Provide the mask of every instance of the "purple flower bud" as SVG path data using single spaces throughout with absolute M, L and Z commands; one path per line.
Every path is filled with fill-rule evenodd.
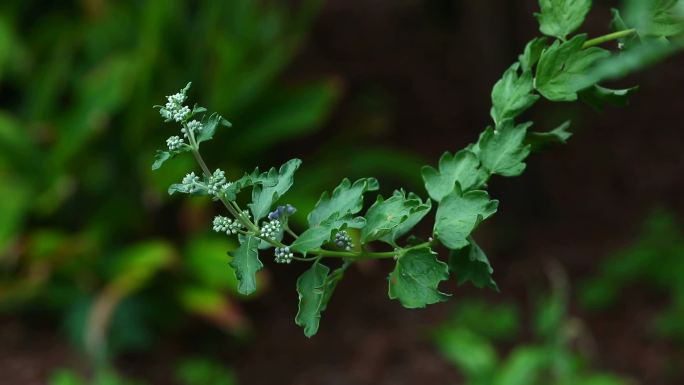
M 288 215 L 292 215 L 296 213 L 297 209 L 293 206 L 289 204 L 288 203 L 285 207 L 285 209 Z

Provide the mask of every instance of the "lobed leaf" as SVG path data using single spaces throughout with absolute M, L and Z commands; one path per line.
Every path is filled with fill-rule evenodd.
M 489 199 L 487 192 L 477 190 L 463 193 L 457 188 L 440 202 L 436 214 L 434 230 L 434 235 L 448 248 L 454 250 L 462 248 L 469 244 L 468 238 L 472 232 L 480 222 L 494 214 L 498 206 L 498 201 Z
M 426 189 L 431 198 L 438 202 L 445 196 L 452 192 L 457 182 L 462 190 L 466 190 L 479 187 L 484 183 L 487 177 L 486 171 L 480 168 L 480 161 L 476 155 L 470 150 L 464 149 L 453 155 L 446 151 L 439 160 L 439 172 L 429 165 L 422 168 L 422 175 Z
M 573 135 L 568 129 L 571 123 L 570 121 L 566 121 L 553 130 L 546 132 L 527 132 L 525 143 L 530 146 L 531 150 L 534 151 L 538 150 L 549 144 L 565 144 L 568 139 Z
M 218 114 L 213 112 L 209 117 L 202 120 L 202 128 L 197 134 L 196 138 L 197 144 L 207 141 L 212 139 L 218 126 L 222 125 L 226 127 L 230 127 L 233 125 Z M 195 107 L 193 113 L 199 108 L 198 112 L 201 111 L 202 107 Z
M 492 102 L 492 106 L 490 114 L 497 127 L 501 125 L 505 120 L 514 119 L 523 112 L 528 109 L 539 99 L 538 95 L 533 94 L 533 77 L 530 70 L 523 71 L 519 76 L 520 63 L 515 62 L 504 74 L 502 78 L 493 87 L 491 96 Z
M 493 270 L 485 253 L 471 238 L 469 241 L 469 245 L 460 249 L 451 251 L 448 264 L 450 271 L 456 275 L 458 285 L 462 285 L 468 281 L 478 288 L 488 287 L 498 291 L 498 287 L 492 276 Z
M 260 175 L 256 181 L 271 180 L 278 180 L 273 186 L 263 183 L 256 184 L 252 191 L 252 202 L 249 207 L 256 222 L 267 215 L 276 201 L 289 190 L 293 183 L 293 178 L 294 174 L 301 164 L 301 160 L 297 159 L 292 159 L 281 166 L 278 172 L 273 168 L 267 173 Z
M 496 130 L 489 128 L 485 130 L 478 141 L 479 157 L 483 167 L 491 173 L 508 177 L 520 175 L 524 170 L 526 166 L 524 162 L 530 151 L 530 146 L 525 143 L 525 139 L 527 130 L 532 124 L 531 122 L 515 125 L 512 120 L 507 120 Z
M 547 38 L 543 37 L 538 37 L 528 42 L 524 49 L 523 54 L 519 55 L 519 62 L 521 66 L 523 72 L 532 71 L 533 67 L 537 64 L 542 52 L 546 47 L 547 42 Z
M 583 23 L 587 14 L 591 8 L 592 4 L 591 0 L 539 0 L 540 12 L 535 14 L 540 24 L 540 30 L 543 34 L 565 40 L 566 36 L 578 29 Z
M 328 267 L 315 261 L 312 266 L 299 277 L 297 281 L 297 287 L 299 302 L 299 306 L 295 321 L 298 326 L 303 327 L 305 336 L 310 337 L 317 333 L 321 316 L 321 313 L 324 309 L 324 300 L 330 300 L 330 294 L 326 293 L 327 284 L 325 286 L 329 271 Z
M 420 203 L 411 211 L 406 219 L 381 238 L 382 241 L 393 245 L 396 244 L 396 240 L 406 234 L 422 220 L 432 208 L 432 202 L 428 199 L 423 203 L 418 196 L 410 192 L 407 199 L 411 200 L 415 200 Z
M 248 295 L 256 291 L 256 273 L 264 267 L 258 256 L 258 246 L 261 240 L 253 235 L 240 236 L 240 246 L 233 254 L 233 258 L 229 265 L 235 270 L 236 276 L 239 282 L 237 289 L 240 294 Z
M 545 97 L 552 101 L 577 101 L 577 92 L 594 84 L 584 74 L 600 60 L 609 56 L 609 52 L 600 48 L 594 47 L 584 49 L 583 45 L 587 39 L 587 35 L 579 35 L 566 42 L 557 41 L 543 51 L 537 66 L 535 84 L 536 89 Z
M 349 179 L 345 178 L 333 191 L 331 196 L 326 192 L 323 193 L 313 209 L 308 216 L 308 221 L 310 226 L 316 226 L 336 215 L 341 218 L 349 214 L 355 214 L 362 210 L 363 204 L 363 194 L 368 191 L 373 191 L 378 190 L 379 184 L 375 178 L 363 178 L 358 180 L 352 185 Z
M 395 268 L 388 278 L 389 284 L 388 294 L 390 299 L 398 299 L 405 308 L 421 308 L 427 305 L 447 300 L 450 296 L 437 290 L 439 283 L 448 279 L 448 267 L 445 263 L 438 260 L 435 253 L 427 247 L 416 249 L 411 249 L 397 259 Z
M 419 197 L 414 194 L 409 194 L 408 198 L 403 190 L 399 191 L 395 191 L 391 197 L 385 200 L 379 195 L 377 201 L 370 207 L 365 216 L 366 224 L 362 229 L 361 234 L 361 243 L 363 244 L 376 240 L 390 241 L 387 243 L 394 244 L 395 240 L 415 226 L 429 210 L 432 205 L 423 203 Z M 410 218 L 412 222 L 411 226 L 405 226 L 400 229 L 398 228 L 406 223 Z M 401 234 L 395 232 L 399 229 Z
M 363 228 L 366 224 L 364 217 L 355 217 L 350 213 L 341 218 L 337 218 L 337 213 L 321 223 L 311 227 L 306 230 L 295 240 L 291 246 L 291 250 L 304 254 L 312 250 L 318 249 L 325 243 L 329 242 L 336 232 L 348 228 Z
M 636 86 L 625 89 L 611 89 L 596 85 L 595 85 L 584 90 L 579 93 L 579 98 L 595 110 L 601 113 L 607 104 L 608 104 L 618 107 L 623 107 L 629 104 L 629 96 L 636 91 L 640 87 Z

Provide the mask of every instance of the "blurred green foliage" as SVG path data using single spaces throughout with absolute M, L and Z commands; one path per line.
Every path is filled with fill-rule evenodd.
M 568 315 L 568 290 L 563 276 L 556 274 L 552 277 L 553 291 L 539 299 L 535 310 L 530 317 L 522 317 L 517 307 L 510 303 L 494 304 L 472 300 L 456 306 L 451 317 L 433 331 L 433 341 L 445 359 L 456 367 L 463 376 L 466 385 L 630 385 L 632 381 L 607 373 L 598 372 L 591 368 L 587 352 L 580 349 L 578 341 L 582 339 L 582 323 Z M 500 342 L 519 341 L 522 337 L 521 318 L 530 318 L 532 322 L 531 331 L 535 341 L 528 344 L 517 344 L 505 355 L 500 354 Z
M 585 306 L 596 311 L 608 309 L 626 300 L 624 293 L 631 288 L 649 288 L 651 292 L 659 298 L 666 297 L 667 305 L 659 311 L 652 325 L 654 331 L 663 336 L 674 338 L 684 342 L 684 283 L 681 278 L 684 274 L 684 232 L 671 213 L 664 210 L 657 210 L 648 217 L 641 232 L 634 242 L 602 261 L 595 276 L 585 281 L 580 292 L 580 299 Z
M 174 374 L 175 383 L 182 385 L 235 385 L 238 383 L 233 372 L 220 363 L 211 359 L 202 357 L 186 358 L 177 364 L 177 368 Z M 58 369 L 51 374 L 49 385 L 146 385 L 146 382 L 130 379 L 123 376 L 110 368 L 104 368 L 96 371 L 91 379 L 85 379 L 74 371 L 67 369 Z
M 286 79 L 283 75 L 309 31 L 321 1 L 304 0 L 295 7 L 280 2 L 240 0 L 222 2 L 162 1 L 120 1 L 45 2 L 16 0 L 0 3 L 0 232 L 0 310 L 4 312 L 43 312 L 60 316 L 69 336 L 95 358 L 102 358 L 126 350 L 148 348 L 160 334 L 180 324 L 188 314 L 198 316 L 231 333 L 243 333 L 249 325 L 236 300 L 245 300 L 236 293 L 236 280 L 225 251 L 236 247 L 227 240 L 210 237 L 198 218 L 211 215 L 211 208 L 206 202 L 195 208 L 165 206 L 167 184 L 181 178 L 190 160 L 177 159 L 156 176 L 149 171 L 152 150 L 161 146 L 166 136 L 157 111 L 150 107 L 190 80 L 203 101 L 230 118 L 237 128 L 229 135 L 221 135 L 208 152 L 227 161 L 226 170 L 242 170 L 257 160 L 278 158 L 267 154 L 282 142 L 292 141 L 321 127 L 341 93 L 340 83 L 332 78 Z

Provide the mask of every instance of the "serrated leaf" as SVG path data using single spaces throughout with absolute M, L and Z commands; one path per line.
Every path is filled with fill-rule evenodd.
M 519 55 L 519 62 L 521 66 L 523 72 L 532 71 L 533 68 L 537 63 L 541 55 L 542 51 L 546 48 L 547 38 L 543 37 L 538 37 L 528 42 L 526 46 L 525 46 L 523 54 Z
M 188 194 L 192 196 L 204 196 L 209 195 L 206 186 L 202 185 L 196 185 L 191 191 L 190 186 L 183 184 L 172 184 L 168 189 L 168 194 L 173 195 L 176 193 Z
M 552 101 L 573 101 L 578 98 L 576 93 L 594 84 L 585 76 L 587 71 L 600 60 L 610 56 L 608 51 L 595 47 L 583 49 L 583 45 L 586 40 L 586 35 L 579 35 L 566 42 L 556 41 L 548 48 L 543 51 L 537 66 L 535 85 L 536 89 L 546 98 Z
M 329 242 L 336 232 L 346 228 L 361 228 L 365 226 L 365 219 L 362 217 L 355 217 L 350 213 L 341 218 L 337 218 L 337 213 L 330 218 L 321 223 L 311 227 L 306 230 L 291 244 L 291 250 L 304 254 L 310 251 L 320 248 L 323 244 Z
M 406 234 L 418 224 L 432 208 L 432 203 L 428 198 L 423 203 L 420 197 L 412 193 L 409 193 L 408 198 L 411 200 L 416 200 L 422 203 L 415 207 L 404 221 L 394 228 L 387 234 L 379 239 L 385 242 L 393 245 L 396 244 L 396 240 Z
M 539 99 L 539 96 L 532 93 L 534 89 L 533 84 L 533 78 L 532 74 L 529 70 L 519 74 L 520 63 L 514 63 L 503 75 L 503 76 L 494 86 L 491 94 L 492 106 L 490 114 L 497 127 L 502 124 L 503 121 L 515 118 L 528 109 Z
M 629 105 L 629 96 L 636 91 L 640 87 L 636 86 L 625 89 L 610 89 L 597 85 L 595 85 L 584 90 L 579 93 L 579 98 L 590 106 L 595 110 L 601 112 L 605 107 L 608 104 L 618 107 L 623 107 Z
M 572 33 L 582 25 L 587 14 L 591 8 L 592 3 L 591 0 L 539 0 L 540 12 L 535 14 L 540 24 L 540 30 L 543 34 L 559 38 L 564 40 L 568 34 Z
M 568 139 L 573 135 L 568 129 L 571 123 L 570 121 L 566 121 L 553 130 L 546 132 L 528 132 L 526 136 L 525 143 L 530 145 L 532 151 L 538 150 L 549 144 L 565 144 Z
M 167 161 L 182 153 L 190 151 L 190 147 L 186 146 L 178 150 L 173 151 L 169 151 L 157 150 L 155 154 L 154 162 L 152 166 L 152 170 L 156 170 L 160 168 Z
M 255 222 L 266 216 L 275 202 L 290 189 L 293 183 L 293 176 L 296 171 L 301 165 L 301 160 L 297 159 L 292 159 L 281 166 L 277 174 L 277 183 L 271 187 L 263 183 L 255 185 L 252 191 L 252 202 L 249 206 Z M 264 178 L 268 178 L 276 175 L 273 167 Z
M 396 262 L 395 268 L 388 278 L 389 284 L 388 294 L 390 299 L 398 299 L 405 308 L 421 308 L 427 305 L 445 301 L 449 298 L 449 295 L 439 291 L 438 286 L 440 282 L 448 279 L 448 266 L 436 258 L 436 253 L 427 248 L 411 249 L 399 258 Z
M 297 325 L 304 328 L 304 332 L 305 336 L 310 337 L 316 334 L 319 328 L 319 324 L 323 305 L 323 300 L 327 297 L 329 300 L 330 295 L 326 295 L 325 284 L 329 271 L 329 267 L 316 262 L 297 279 L 297 289 L 299 301 L 299 308 L 295 320 Z
M 485 171 L 480 168 L 480 161 L 476 155 L 471 151 L 466 149 L 460 151 L 454 155 L 446 151 L 439 160 L 439 172 L 429 165 L 422 168 L 422 175 L 426 189 L 432 199 L 438 202 L 445 196 L 452 192 L 457 181 L 462 190 L 467 190 L 481 186 L 485 181 L 487 176 Z
M 313 227 L 319 225 L 335 215 L 340 219 L 348 214 L 357 214 L 363 207 L 363 195 L 365 192 L 378 190 L 379 186 L 376 178 L 363 178 L 358 180 L 352 185 L 349 179 L 345 178 L 333 191 L 331 197 L 327 191 L 323 193 L 313 209 L 308 216 L 308 224 Z
M 248 295 L 256 291 L 256 273 L 264 267 L 258 256 L 258 246 L 260 242 L 259 238 L 249 235 L 240 237 L 240 246 L 233 254 L 233 258 L 229 265 L 235 270 L 236 276 L 239 282 L 237 289 L 240 294 Z
M 483 191 L 471 191 L 463 193 L 457 188 L 440 202 L 436 214 L 434 233 L 437 238 L 448 248 L 454 250 L 462 248 L 469 244 L 468 238 L 481 221 L 488 218 L 496 212 L 498 205 L 498 201 L 489 199 L 487 192 Z
M 524 162 L 530 151 L 530 146 L 524 143 L 527 131 L 532 124 L 531 122 L 516 125 L 509 120 L 502 123 L 501 127 L 496 130 L 488 128 L 483 132 L 478 142 L 479 153 L 479 157 L 483 167 L 493 174 L 496 174 L 508 177 L 520 175 L 524 170 L 526 166 Z
M 365 216 L 366 220 L 366 225 L 362 228 L 361 235 L 361 243 L 364 244 L 388 236 L 409 219 L 413 214 L 420 213 L 425 216 L 427 206 L 415 195 L 411 195 L 407 199 L 405 191 L 395 191 L 393 195 L 385 201 L 380 195 L 376 201 L 368 210 Z
M 470 238 L 470 244 L 460 249 L 451 251 L 449 259 L 449 268 L 451 272 L 455 274 L 458 285 L 462 285 L 467 282 L 471 282 L 475 286 L 479 288 L 488 287 L 498 291 L 498 287 L 492 276 L 493 270 L 486 255 L 480 247 Z
M 203 119 L 202 124 L 202 129 L 198 133 L 196 139 L 198 144 L 208 140 L 212 139 L 218 126 L 222 125 L 226 127 L 231 127 L 231 123 L 226 120 L 218 114 L 214 113 L 207 118 Z

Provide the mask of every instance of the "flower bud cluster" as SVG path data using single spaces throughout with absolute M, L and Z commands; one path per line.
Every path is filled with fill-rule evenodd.
M 279 248 L 275 248 L 275 262 L 277 263 L 288 264 L 292 262 L 294 256 L 289 247 L 285 246 L 286 247 Z
M 349 251 L 353 248 L 353 243 L 352 239 L 346 231 L 338 231 L 335 237 L 335 241 L 334 241 L 336 246 L 344 250 Z
M 284 206 L 278 206 L 276 210 L 273 211 L 268 214 L 268 219 L 270 220 L 279 219 L 283 217 L 287 217 L 293 215 L 297 211 L 295 207 L 289 204 L 288 204 Z
M 197 120 L 193 120 L 189 122 L 188 122 L 185 127 L 182 128 L 181 131 L 182 132 L 184 137 L 187 138 L 191 132 L 193 134 L 197 133 L 202 130 L 202 123 Z
M 225 172 L 220 169 L 216 169 L 212 175 L 209 178 L 207 186 L 207 191 L 212 195 L 217 195 L 220 193 L 231 184 L 231 182 L 227 182 Z
M 181 183 L 184 185 L 188 193 L 193 193 L 200 185 L 200 177 L 194 174 L 196 173 L 192 172 L 191 172 L 184 177 Z
M 264 223 L 260 230 L 260 234 L 261 238 L 274 239 L 277 237 L 281 230 L 281 223 L 278 219 L 274 219 Z
M 237 231 L 244 229 L 240 222 L 231 219 L 223 216 L 216 216 L 213 221 L 213 230 L 220 233 L 226 233 L 227 235 L 236 234 L 239 232 Z
M 160 114 L 165 120 L 170 121 L 182 122 L 190 115 L 191 111 L 189 107 L 183 105 L 183 103 L 187 97 L 184 92 L 180 92 L 173 95 L 167 96 L 167 102 L 164 107 L 160 108 Z
M 185 144 L 183 139 L 182 139 L 178 136 L 170 136 L 166 141 L 167 146 L 169 150 L 170 151 L 174 151 L 178 150 Z

